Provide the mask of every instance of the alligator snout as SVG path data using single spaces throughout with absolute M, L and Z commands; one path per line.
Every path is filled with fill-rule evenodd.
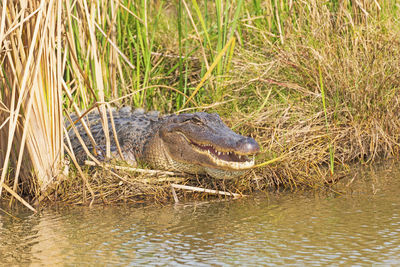
M 253 138 L 249 137 L 247 137 L 240 139 L 237 143 L 237 150 L 239 153 L 248 154 L 254 154 L 258 152 L 259 152 L 260 148 L 258 144 Z

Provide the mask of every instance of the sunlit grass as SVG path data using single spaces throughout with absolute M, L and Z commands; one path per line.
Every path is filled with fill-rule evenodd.
M 26 205 L 24 201 L 15 194 L 22 192 L 34 195 L 47 188 L 59 173 L 63 156 L 63 136 L 62 132 L 63 122 L 61 110 L 62 106 L 61 93 L 61 72 L 63 68 L 61 54 L 61 23 L 57 16 L 61 14 L 61 6 L 54 1 L 47 4 L 43 2 L 35 3 L 27 1 L 11 2 L 1 8 L 3 14 L 0 26 L 1 31 L 0 38 L 3 51 L 1 55 L 2 67 L 1 72 L 0 99 L 2 108 L 0 112 L 0 121 L 8 121 L 0 130 L 0 159 L 1 165 L 0 198 L 4 189 Z M 13 175 L 6 182 L 6 178 L 10 176 L 9 169 Z M 21 6 L 26 7 L 25 11 L 21 11 Z M 35 15 L 30 14 L 28 10 L 34 11 Z M 25 185 L 22 188 L 18 187 L 21 183 Z M 5 184 L 7 182 L 11 183 L 12 187 Z

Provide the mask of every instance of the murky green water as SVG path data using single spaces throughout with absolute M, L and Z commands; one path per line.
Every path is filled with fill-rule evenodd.
M 0 264 L 10 264 L 23 263 L 36 265 L 98 265 L 136 265 L 140 264 L 155 265 L 247 265 L 251 266 L 280 264 L 313 265 L 333 264 L 348 265 L 352 264 L 369 265 L 373 264 L 400 265 L 400 165 L 396 167 L 382 167 L 378 170 L 364 170 L 354 174 L 354 181 L 347 188 L 348 193 L 344 195 L 326 194 L 310 192 L 269 194 L 268 199 L 264 196 L 239 200 L 202 203 L 190 203 L 160 207 L 135 208 L 127 206 L 119 207 L 97 207 L 92 209 L 76 207 L 51 208 L 37 215 L 19 213 L 20 220 L 15 220 L 0 211 Z M 350 183 L 353 176 L 342 183 Z

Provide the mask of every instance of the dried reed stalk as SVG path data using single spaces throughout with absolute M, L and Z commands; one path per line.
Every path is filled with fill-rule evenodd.
M 142 173 L 151 176 L 180 176 L 184 175 L 183 173 L 167 171 L 157 170 L 152 170 L 142 169 L 138 168 L 121 166 L 104 163 L 103 164 L 99 164 L 95 162 L 87 160 L 86 159 L 85 164 L 89 166 L 98 166 L 100 165 L 105 167 L 109 169 L 113 169 L 122 170 L 128 171 Z
M 6 176 L 12 167 L 14 179 L 8 183 L 13 182 L 13 191 L 18 192 L 19 177 L 31 185 L 31 190 L 44 191 L 58 173 L 63 155 L 62 132 L 63 121 L 61 107 L 61 70 L 63 69 L 61 57 L 61 1 L 25 1 L 5 1 L 1 4 L 2 14 L 0 29 L 0 47 L 3 51 L 1 60 L 3 64 L 3 71 L 0 77 L 0 102 L 4 108 L 0 112 L 0 120 L 8 121 L 0 130 L 0 147 L 5 149 L 0 151 L 0 160 L 2 167 L 0 182 L 0 197 L 5 186 Z
M 205 193 L 222 195 L 227 196 L 231 196 L 235 198 L 240 198 L 238 197 L 246 196 L 240 194 L 223 191 L 203 188 L 191 186 L 176 184 L 171 184 L 172 189 L 173 188 L 186 190 L 196 192 L 201 192 Z

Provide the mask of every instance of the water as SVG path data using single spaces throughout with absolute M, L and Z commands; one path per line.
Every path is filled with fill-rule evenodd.
M 378 169 L 360 170 L 341 183 L 340 188 L 345 194 L 313 192 L 273 193 L 240 200 L 190 203 L 160 207 L 141 207 L 121 206 L 97 207 L 90 209 L 83 207 L 67 207 L 49 208 L 39 214 L 17 213 L 18 221 L 0 211 L 0 254 L 1 264 L 64 265 L 183 265 L 187 266 L 232 265 L 246 265 L 250 266 L 291 264 L 302 265 L 400 265 L 400 165 L 396 167 L 386 165 Z

